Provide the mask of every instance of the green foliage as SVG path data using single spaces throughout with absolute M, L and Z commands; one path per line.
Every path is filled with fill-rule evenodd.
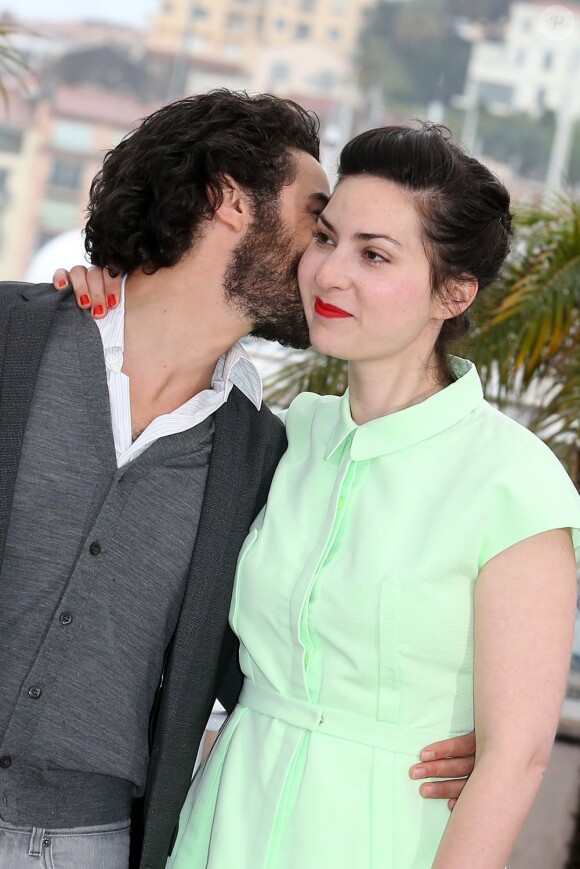
M 410 0 L 403 4 L 378 4 L 368 10 L 366 23 L 361 34 L 357 62 L 361 88 L 380 87 L 387 101 L 411 102 L 425 105 L 434 100 L 448 101 L 454 95 L 462 92 L 469 55 L 469 45 L 456 34 L 446 0 Z
M 568 175 L 568 179 L 571 184 L 576 185 L 580 184 L 580 121 L 575 126 L 572 150 Z
M 548 112 L 539 120 L 524 114 L 515 114 L 505 117 L 493 115 L 482 112 L 478 126 L 478 136 L 481 153 L 508 164 L 519 174 L 526 177 L 544 180 L 554 134 L 555 127 L 553 114 Z
M 485 22 L 492 22 L 500 20 L 507 17 L 509 13 L 509 9 L 512 4 L 513 0 L 446 0 L 446 5 L 449 12 L 453 15 L 459 17 L 464 17 L 473 20 Z
M 13 47 L 10 40 L 11 36 L 17 31 L 16 27 L 5 23 L 0 25 L 0 94 L 6 106 L 8 100 L 7 89 L 7 80 L 12 79 L 22 83 L 22 73 L 28 70 L 25 60 L 20 51 Z
M 481 295 L 475 308 L 476 327 L 465 352 L 476 363 L 485 382 L 500 402 L 529 406 L 528 425 L 553 447 L 580 484 L 580 203 L 572 200 L 558 200 L 551 209 L 529 208 L 518 214 L 518 235 L 513 254 L 503 279 Z

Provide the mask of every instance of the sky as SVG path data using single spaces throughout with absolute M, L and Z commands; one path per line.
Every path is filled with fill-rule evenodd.
M 143 26 L 150 15 L 155 12 L 159 5 L 159 0 L 49 0 L 0 0 L 0 13 L 9 12 L 19 20 L 63 20 L 76 21 L 89 19 L 94 20 L 103 20 L 139 26 Z

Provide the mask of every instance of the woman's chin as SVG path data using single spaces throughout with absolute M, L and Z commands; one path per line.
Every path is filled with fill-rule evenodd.
M 326 335 L 321 335 L 318 329 L 310 329 L 310 341 L 312 349 L 321 354 L 348 361 L 349 357 L 343 342 L 332 340 L 330 336 Z

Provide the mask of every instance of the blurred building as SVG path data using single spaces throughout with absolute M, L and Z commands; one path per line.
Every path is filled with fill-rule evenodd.
M 256 51 L 260 47 L 312 41 L 321 48 L 328 47 L 350 58 L 355 47 L 364 10 L 373 0 L 266 0 L 162 0 L 158 14 L 152 20 L 147 45 L 151 51 L 170 55 L 182 53 L 251 65 Z
M 497 41 L 483 40 L 474 44 L 467 75 L 463 101 L 467 109 L 478 103 L 485 103 L 493 112 L 505 114 L 523 112 L 539 117 L 547 110 L 558 112 L 565 101 L 567 111 L 580 116 L 580 5 L 567 3 L 563 6 L 558 4 L 551 6 L 543 2 L 516 2 L 512 6 L 503 38 Z
M 350 136 L 355 98 L 352 60 L 365 7 L 374 0 L 207 0 L 161 0 L 148 32 L 104 23 L 78 22 L 33 22 L 14 37 L 13 44 L 24 56 L 31 70 L 26 89 L 10 87 L 9 102 L 0 113 L 0 276 L 4 279 L 22 279 L 36 251 L 60 233 L 83 226 L 90 184 L 106 153 L 142 118 L 161 105 L 186 94 L 203 92 L 219 87 L 257 92 L 266 91 L 294 99 L 321 116 L 323 137 L 323 160 L 332 177 L 338 144 Z

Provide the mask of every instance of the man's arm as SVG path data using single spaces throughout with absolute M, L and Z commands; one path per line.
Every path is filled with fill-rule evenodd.
M 447 779 L 442 781 L 426 783 L 420 786 L 419 791 L 423 797 L 431 799 L 447 799 L 449 808 L 452 809 L 465 785 L 468 777 L 474 770 L 476 741 L 474 731 L 463 736 L 453 738 L 426 746 L 421 752 L 421 761 L 410 768 L 410 778 L 417 780 L 434 778 Z

